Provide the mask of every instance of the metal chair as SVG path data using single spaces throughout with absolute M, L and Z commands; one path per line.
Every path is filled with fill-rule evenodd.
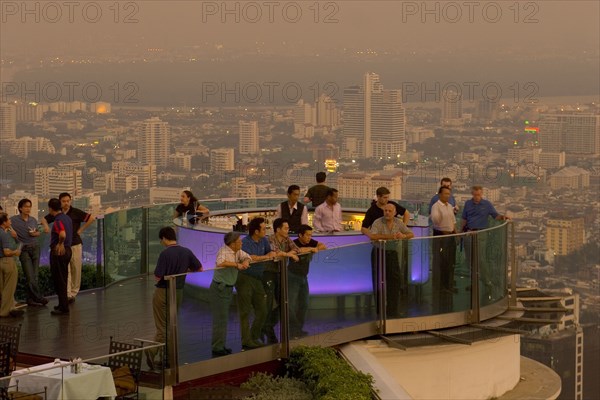
M 18 387 L 18 378 L 16 381 L 16 385 L 10 386 L 0 386 L 0 400 L 46 400 L 47 393 L 47 389 L 45 386 L 43 391 L 35 393 L 31 393 L 19 392 Z M 10 376 L 11 372 L 12 343 L 9 340 L 4 342 L 0 343 L 0 373 L 2 377 Z M 8 390 L 14 388 L 13 392 Z
M 113 354 L 123 352 L 129 352 L 125 354 L 110 356 L 108 361 L 107 366 L 111 368 L 117 393 L 117 399 L 139 399 L 139 380 L 141 369 L 143 351 L 133 351 L 131 350 L 142 349 L 143 345 L 114 341 L 111 335 L 110 340 L 109 354 Z
M 10 364 L 10 372 L 15 371 L 17 364 L 17 360 L 16 362 L 19 346 L 20 339 L 21 323 L 17 326 L 8 325 L 0 324 L 0 342 L 7 342 L 7 341 L 11 343 Z

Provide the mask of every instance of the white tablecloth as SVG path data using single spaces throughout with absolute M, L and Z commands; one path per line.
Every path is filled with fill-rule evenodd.
M 68 400 L 95 399 L 99 397 L 116 397 L 116 391 L 112 375 L 110 368 L 95 365 L 84 367 L 79 374 L 70 373 L 70 366 L 42 371 L 24 375 L 29 371 L 34 371 L 54 366 L 54 363 L 50 363 L 26 369 L 17 370 L 12 373 L 10 385 L 15 385 L 18 378 L 18 383 L 19 391 L 27 392 L 31 393 L 43 391 L 45 385 L 47 388 L 47 399 Z

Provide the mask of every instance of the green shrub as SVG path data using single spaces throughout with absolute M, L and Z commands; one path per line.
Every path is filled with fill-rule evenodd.
M 373 377 L 355 370 L 344 360 L 340 358 L 334 349 L 315 346 L 302 346 L 292 350 L 287 366 L 289 375 L 304 382 L 310 390 L 315 400 L 370 400 L 372 396 Z
M 98 273 L 96 265 L 82 265 L 81 290 L 91 289 L 101 287 L 115 280 L 110 275 L 106 275 L 101 271 Z M 50 296 L 55 294 L 54 287 L 49 266 L 40 266 L 38 273 L 38 284 L 43 296 Z M 26 278 L 21 266 L 18 262 L 18 282 L 15 297 L 16 299 L 23 300 L 27 299 Z
M 244 389 L 253 390 L 256 394 L 245 398 L 249 400 L 312 400 L 313 397 L 311 393 L 303 382 L 289 377 L 276 377 L 263 373 L 259 373 L 251 376 L 249 380 L 241 385 L 240 387 Z

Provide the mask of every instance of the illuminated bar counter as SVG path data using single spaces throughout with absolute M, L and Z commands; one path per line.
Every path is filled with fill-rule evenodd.
M 311 268 L 308 277 L 311 295 L 334 296 L 353 294 L 371 294 L 373 290 L 370 269 L 351 267 L 357 264 L 362 266 L 371 264 L 371 251 L 365 251 L 366 247 L 371 248 L 370 240 L 359 231 L 366 211 L 346 208 L 343 212 L 343 225 L 345 230 L 341 232 L 313 232 L 313 238 L 326 244 L 328 250 L 314 254 L 311 263 Z M 231 210 L 214 212 L 204 221 L 194 224 L 187 222 L 187 218 L 178 218 L 173 221 L 178 228 L 178 240 L 181 245 L 190 248 L 203 264 L 205 270 L 214 269 L 217 251 L 223 244 L 223 237 L 227 232 L 231 231 L 238 221 L 246 223 L 258 216 L 266 218 L 268 235 L 272 233 L 271 223 L 275 218 L 275 209 Z M 408 259 L 408 284 L 413 285 L 423 285 L 429 280 L 429 260 L 430 254 L 429 241 L 409 240 Z M 417 237 L 429 236 L 428 217 L 418 215 L 416 221 L 411 219 L 409 227 Z M 187 276 L 187 283 L 207 290 L 212 279 L 212 272 Z M 312 224 L 312 212 L 309 212 L 309 224 Z M 349 274 L 344 272 L 349 270 L 362 272 Z

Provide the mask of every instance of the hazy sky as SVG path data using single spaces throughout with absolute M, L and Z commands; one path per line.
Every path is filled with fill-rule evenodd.
M 120 1 L 117 8 L 114 1 L 74 2 L 72 12 L 61 2 L 27 2 L 2 0 L 2 53 L 18 49 L 43 53 L 64 48 L 67 42 L 74 52 L 90 50 L 94 43 L 135 50 L 135 45 L 165 47 L 192 45 L 204 42 L 219 42 L 234 48 L 248 46 L 257 41 L 264 42 L 275 49 L 282 43 L 303 43 L 306 49 L 343 48 L 409 49 L 461 51 L 523 49 L 530 48 L 533 53 L 550 48 L 566 50 L 599 49 L 599 1 L 497 1 L 493 2 L 471 1 L 444 2 L 366 1 L 299 1 L 215 2 L 193 1 Z M 24 14 L 24 3 L 33 13 Z M 225 8 L 234 12 L 225 14 Z
M 204 82 L 262 82 L 266 81 L 299 82 L 307 93 L 313 83 L 335 82 L 338 88 L 360 83 L 361 75 L 368 71 L 379 72 L 386 88 L 401 88 L 404 82 L 441 82 L 458 81 L 499 82 L 503 88 L 503 97 L 512 92 L 516 81 L 519 86 L 519 98 L 534 92 L 537 97 L 567 95 L 597 95 L 600 91 L 600 1 L 459 1 L 453 2 L 417 1 L 266 1 L 247 2 L 161 1 L 29 2 L 1 0 L 0 53 L 4 62 L 2 81 L 48 82 L 52 80 L 79 81 L 99 80 L 107 93 L 112 82 L 137 82 L 142 104 L 188 102 L 198 103 Z M 58 68 L 47 68 L 49 57 L 111 61 L 111 65 L 97 64 L 89 65 L 73 64 Z M 522 91 L 527 82 L 535 82 L 535 91 Z M 145 57 L 154 63 L 130 63 Z

